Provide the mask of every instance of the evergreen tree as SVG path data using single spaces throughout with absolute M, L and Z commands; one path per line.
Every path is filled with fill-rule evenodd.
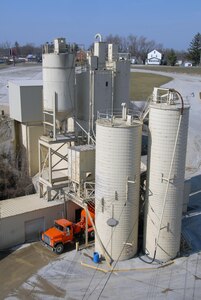
M 167 59 L 168 65 L 174 66 L 176 64 L 177 58 L 175 51 L 172 49 L 167 53 Z
M 193 39 L 190 44 L 190 46 L 188 50 L 188 57 L 195 65 L 199 65 L 200 63 L 201 47 L 201 34 L 199 33 L 197 33 L 193 38 Z

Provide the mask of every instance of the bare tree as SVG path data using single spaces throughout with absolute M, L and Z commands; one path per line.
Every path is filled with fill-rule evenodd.
M 0 55 L 3 56 L 9 56 L 11 47 L 11 43 L 6 41 L 6 42 L 0 44 Z
M 105 38 L 106 42 L 111 43 L 115 43 L 119 45 L 119 51 L 122 52 L 128 52 L 133 56 L 144 63 L 145 63 L 147 56 L 147 55 L 151 50 L 156 49 L 161 51 L 163 47 L 162 44 L 158 44 L 154 41 L 152 40 L 148 40 L 146 37 L 142 36 L 138 37 L 132 34 L 131 34 L 127 37 L 121 37 L 118 35 L 113 35 L 111 34 Z
M 138 57 L 140 57 L 143 62 L 144 65 L 146 60 L 147 59 L 147 55 L 150 51 L 155 49 L 161 47 L 161 45 L 156 44 L 156 42 L 152 40 L 148 40 L 146 37 L 142 36 L 140 37 L 139 37 L 137 42 L 138 48 L 138 54 L 137 52 Z
M 131 53 L 131 56 L 137 56 L 138 48 L 138 43 L 137 39 L 138 40 L 137 36 L 131 35 L 131 34 L 127 37 L 128 45 L 129 53 Z
M 117 35 L 113 35 L 112 34 L 108 35 L 105 39 L 105 42 L 109 43 L 107 44 L 112 43 L 117 44 L 119 49 L 117 49 L 121 52 L 123 52 L 123 47 L 124 41 L 123 43 L 123 38 L 116 34 Z

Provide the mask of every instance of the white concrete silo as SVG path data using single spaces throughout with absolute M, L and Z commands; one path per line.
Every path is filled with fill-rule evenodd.
M 155 89 L 154 101 L 150 104 L 149 119 L 149 135 L 148 158 L 148 174 L 146 196 L 144 240 L 144 249 L 146 254 L 153 259 L 159 260 L 164 262 L 176 257 L 180 249 L 181 223 L 183 196 L 186 154 L 189 110 L 189 106 L 182 103 L 183 99 L 174 92 L 168 92 L 167 99 L 163 98 L 157 98 L 157 89 Z
M 139 196 L 140 176 L 141 135 L 142 130 L 142 126 L 141 122 L 128 120 L 120 118 L 114 118 L 110 119 L 104 118 L 99 118 L 96 123 L 96 184 L 95 191 L 96 223 L 97 231 L 103 245 L 110 257 L 114 260 L 118 259 L 123 260 L 133 257 L 137 253 L 138 229 Z M 104 256 L 104 251 L 96 236 L 95 243 L 95 247 L 98 252 Z
M 43 134 L 39 139 L 39 174 L 40 196 L 48 199 L 48 201 L 56 198 L 59 190 L 62 191 L 63 188 L 67 186 L 68 182 L 68 162 L 66 157 L 67 155 L 68 148 L 75 139 L 74 133 L 74 122 L 71 117 L 74 115 L 75 91 L 75 54 L 68 44 L 67 46 L 65 38 L 56 38 L 53 45 L 46 44 L 44 47 L 45 52 L 43 55 L 43 125 L 44 127 Z
M 67 117 L 69 117 L 74 109 L 74 100 L 75 78 L 75 54 L 68 51 L 65 39 L 62 38 L 54 40 L 54 52 L 48 53 L 43 54 L 43 107 L 45 111 L 55 112 L 56 116 L 56 120 L 61 121 Z

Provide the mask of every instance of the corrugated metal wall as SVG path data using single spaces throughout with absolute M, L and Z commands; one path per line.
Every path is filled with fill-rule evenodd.
M 26 222 L 32 221 L 40 218 L 44 218 L 44 230 L 52 226 L 54 222 L 55 219 L 59 218 L 64 217 L 64 205 L 62 204 L 61 204 L 53 206 L 38 210 L 34 210 L 34 211 L 3 218 L 0 221 L 0 250 L 7 249 L 14 246 L 25 242 L 25 232 Z

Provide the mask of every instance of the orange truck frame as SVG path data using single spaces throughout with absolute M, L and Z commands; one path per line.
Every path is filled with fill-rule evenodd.
M 83 209 L 81 212 L 81 219 L 78 223 L 74 223 L 66 219 L 61 219 L 55 220 L 54 225 L 54 227 L 50 228 L 42 234 L 42 241 L 44 245 L 48 246 L 51 250 L 57 252 L 55 253 L 60 254 L 63 252 L 65 244 L 72 242 L 74 242 L 76 238 L 78 238 L 82 237 L 85 231 L 86 227 L 86 211 Z M 89 239 L 93 239 L 95 234 L 94 233 L 94 229 L 91 222 L 89 218 L 88 219 L 88 235 Z M 93 221 L 94 221 L 95 217 L 94 211 L 89 211 L 90 214 Z

